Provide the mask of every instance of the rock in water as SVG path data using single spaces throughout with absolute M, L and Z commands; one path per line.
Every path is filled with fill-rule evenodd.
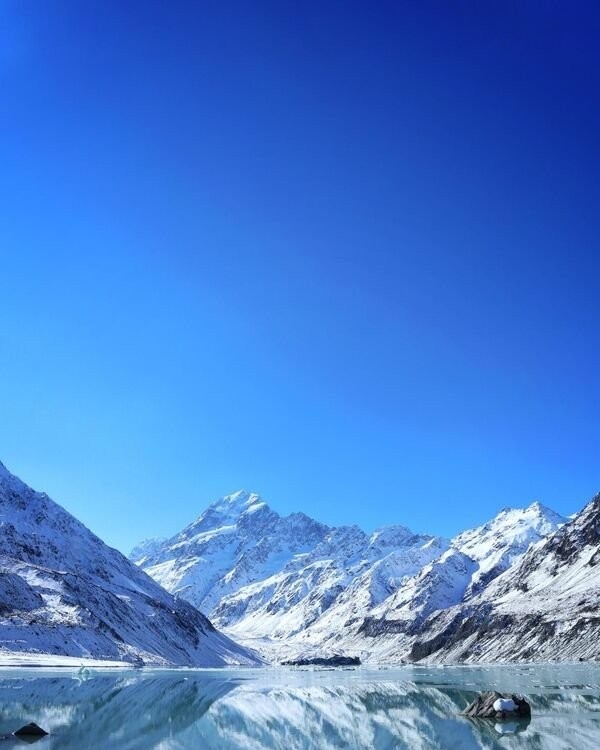
M 49 734 L 38 725 L 32 722 L 15 731 L 12 736 L 17 737 L 20 741 L 31 744 L 36 742 Z M 8 737 L 3 737 L 0 739 L 5 739 Z
M 464 710 L 463 714 L 469 716 L 477 718 L 503 719 L 504 718 L 520 718 L 524 719 L 531 717 L 531 709 L 529 703 L 524 699 L 514 694 L 510 695 L 503 695 L 496 691 L 488 691 L 482 693 Z
M 42 737 L 48 735 L 48 732 L 47 732 L 36 724 L 32 722 L 24 726 L 17 730 L 13 733 L 15 736 L 27 739 L 37 737 Z

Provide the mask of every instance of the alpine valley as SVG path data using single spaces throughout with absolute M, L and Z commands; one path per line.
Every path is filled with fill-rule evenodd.
M 299 512 L 282 518 L 256 494 L 240 491 L 214 502 L 190 525 L 170 539 L 148 539 L 133 550 L 130 557 L 165 588 L 204 611 L 227 635 L 260 653 L 270 663 L 343 654 L 373 663 L 436 662 L 572 661 L 600 658 L 600 565 L 600 494 L 572 519 L 564 518 L 537 502 L 524 509 L 505 509 L 487 523 L 450 539 L 414 533 L 402 526 L 389 526 L 368 534 L 355 526 L 327 527 Z
M 537 503 L 521 510 L 507 508 L 486 524 L 450 539 L 414 533 L 399 524 L 368 533 L 355 526 L 328 527 L 299 512 L 283 518 L 255 494 L 242 491 L 220 498 L 174 538 L 144 541 L 134 549 L 129 560 L 103 542 L 45 494 L 34 491 L 0 464 L 0 662 L 60 663 L 68 657 L 140 664 L 203 666 L 245 665 L 338 655 L 357 656 L 364 662 L 387 664 L 420 661 L 433 663 L 591 660 L 600 658 L 600 494 L 570 520 Z

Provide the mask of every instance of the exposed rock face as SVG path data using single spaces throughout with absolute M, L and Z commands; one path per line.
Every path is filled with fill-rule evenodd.
M 0 615 L 4 615 L 17 612 L 30 612 L 43 606 L 44 602 L 42 596 L 22 577 L 16 573 L 3 569 L 0 573 Z
M 208 619 L 187 602 L 175 598 L 117 551 L 108 547 L 82 524 L 43 493 L 35 492 L 0 464 L 0 638 L 4 650 L 161 664 L 215 666 L 230 663 L 255 663 L 256 657 L 216 631 Z

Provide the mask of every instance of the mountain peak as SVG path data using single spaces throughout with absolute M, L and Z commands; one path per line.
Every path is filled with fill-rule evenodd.
M 452 540 L 453 546 L 478 563 L 479 568 L 467 589 L 467 595 L 472 596 L 482 591 L 490 582 L 526 553 L 531 546 L 556 531 L 567 520 L 537 501 L 526 508 L 504 508 L 492 519 L 483 525 L 463 532 Z
M 535 501 L 522 512 L 523 517 L 535 519 L 537 528 L 543 535 L 547 535 L 566 523 L 569 520 L 539 501 Z
M 559 525 L 565 523 L 567 519 L 537 500 L 525 508 L 505 507 L 492 519 L 486 524 L 487 528 L 513 522 L 535 522 L 539 523 L 548 522 L 554 525 Z
M 404 526 L 400 525 L 391 525 L 376 529 L 372 532 L 369 538 L 369 546 L 372 548 L 377 548 L 382 550 L 388 548 L 395 548 L 403 546 L 408 542 L 417 538 L 411 530 Z
M 211 505 L 208 509 L 228 517 L 240 516 L 243 513 L 252 512 L 267 505 L 257 493 L 250 492 L 244 489 L 240 490 L 220 498 Z
M 547 506 L 541 503 L 538 499 L 532 503 L 525 509 L 528 511 L 533 511 L 540 514 L 547 515 L 557 515 L 554 511 Z
M 210 505 L 188 526 L 170 541 L 189 541 L 204 533 L 212 533 L 218 530 L 224 531 L 238 525 L 241 521 L 248 522 L 251 516 L 258 511 L 258 518 L 266 514 L 278 518 L 278 514 L 271 510 L 258 494 L 243 489 L 221 497 Z

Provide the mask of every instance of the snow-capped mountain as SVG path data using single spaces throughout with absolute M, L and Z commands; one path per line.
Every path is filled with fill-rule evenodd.
M 254 638 L 257 648 L 266 647 L 265 654 L 273 653 L 274 644 L 278 654 L 291 656 L 295 651 L 318 647 L 329 642 L 336 647 L 344 633 L 361 623 L 363 615 L 396 588 L 404 578 L 418 570 L 429 560 L 437 556 L 448 542 L 403 532 L 398 547 L 385 547 L 373 543 L 378 532 L 370 537 L 355 527 L 340 527 L 332 532 L 312 553 L 265 580 L 240 590 L 222 601 L 214 611 L 214 617 L 233 637 Z
M 180 595 L 203 611 L 210 612 L 227 596 L 245 586 L 264 579 L 293 561 L 298 556 L 306 555 L 328 536 L 329 528 L 299 512 L 283 518 L 273 511 L 256 494 L 240 491 L 216 501 L 195 521 L 174 537 L 158 544 L 155 539 L 137 546 L 136 556 L 129 557 L 139 565 L 169 591 Z
M 600 559 L 600 494 L 578 514 L 547 537 L 533 544 L 515 562 L 477 594 L 465 597 L 454 605 L 434 611 L 422 623 L 405 623 L 390 609 L 366 621 L 364 631 L 371 644 L 370 648 L 381 659 L 405 658 L 438 662 L 585 660 L 600 657 L 600 619 L 597 614 L 600 603 L 600 575 L 596 566 Z
M 515 509 L 505 508 L 491 521 L 477 528 L 463 532 L 453 539 L 453 546 L 476 562 L 478 566 L 466 591 L 466 596 L 471 596 L 483 590 L 488 583 L 513 564 L 534 544 L 547 537 L 568 520 L 537 501 L 525 509 Z
M 413 629 L 430 614 L 469 600 L 520 559 L 530 547 L 544 539 L 566 522 L 564 518 L 537 502 L 525 509 L 504 509 L 494 518 L 482 526 L 463 532 L 453 539 L 449 550 L 426 566 L 410 579 L 406 580 L 401 588 L 370 613 L 370 617 L 377 618 L 382 617 L 398 624 L 402 619 L 410 624 Z
M 0 464 L 0 652 L 18 651 L 161 664 L 218 666 L 230 663 L 255 663 L 255 656 L 215 630 L 209 620 L 186 601 L 175 598 L 117 551 L 108 547 L 81 523 L 43 493 L 35 492 Z
M 600 552 L 600 494 L 594 497 L 582 511 L 548 538 L 534 546 L 513 566 L 495 580 L 463 613 L 463 635 L 459 644 L 451 625 L 443 627 L 437 634 L 439 646 L 434 659 L 462 657 L 474 653 L 481 659 L 502 659 L 506 653 L 521 660 L 540 660 L 557 659 L 570 660 L 596 658 L 600 655 L 600 618 L 598 614 L 600 603 Z
M 165 587 L 204 607 L 213 621 L 235 639 L 252 645 L 270 659 L 292 658 L 299 653 L 341 650 L 360 654 L 363 659 L 406 659 L 417 638 L 428 630 L 431 619 L 481 598 L 498 576 L 517 565 L 531 547 L 541 543 L 567 521 L 538 502 L 525 509 L 505 509 L 485 525 L 462 533 L 452 540 L 416 534 L 401 526 L 392 526 L 367 534 L 356 526 L 328 528 L 300 514 L 281 519 L 257 495 L 241 492 L 220 499 L 183 531 L 168 541 L 155 541 L 137 548 L 138 562 Z M 290 519 L 294 519 L 294 533 L 289 534 Z
M 299 512 L 282 518 L 257 495 L 243 491 L 221 498 L 174 538 L 146 540 L 133 551 L 137 566 L 104 543 L 46 495 L 32 490 L 0 464 L 0 651 L 38 653 L 161 664 L 212 665 L 257 662 L 255 652 L 236 644 L 236 640 L 253 645 L 271 660 L 342 650 L 372 661 L 456 661 L 589 658 L 600 655 L 600 619 L 595 615 L 600 601 L 600 495 L 569 521 L 536 502 L 524 510 L 505 509 L 485 525 L 462 533 L 450 540 L 411 532 L 403 526 L 390 526 L 368 534 L 356 526 L 328 527 Z M 219 632 L 193 605 L 204 608 L 227 636 Z
M 448 541 L 414 533 L 402 526 L 392 526 L 367 534 L 356 526 L 329 528 L 300 513 L 281 518 L 257 495 L 240 491 L 217 501 L 181 533 L 161 544 L 145 543 L 137 547 L 138 563 L 163 586 L 205 609 L 216 624 L 238 638 L 260 647 L 264 640 L 286 642 L 293 637 L 304 643 L 319 643 L 333 632 L 338 632 L 340 623 L 361 622 L 365 612 L 395 591 L 404 577 L 412 575 L 448 548 Z

